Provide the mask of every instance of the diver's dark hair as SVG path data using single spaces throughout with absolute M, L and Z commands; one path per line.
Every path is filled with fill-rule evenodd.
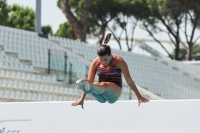
M 97 49 L 97 54 L 100 56 L 109 55 L 110 57 L 111 53 L 111 50 L 109 45 L 106 44 L 109 42 L 109 41 L 111 37 L 111 33 L 108 33 L 104 41 L 104 44 L 99 46 L 98 51 Z

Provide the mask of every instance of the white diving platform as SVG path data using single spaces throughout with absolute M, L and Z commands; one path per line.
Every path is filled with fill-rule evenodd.
M 72 101 L 68 101 L 60 102 L 62 101 L 48 102 L 24 102 L 0 103 L 1 110 L 0 111 L 0 133 L 190 133 L 200 133 L 200 99 L 196 99 L 192 100 L 152 100 L 148 103 L 141 103 L 139 108 L 136 100 L 130 101 L 118 101 L 114 104 L 104 103 L 99 103 L 95 101 L 84 101 L 84 109 L 81 108 L 81 106 L 71 106 Z

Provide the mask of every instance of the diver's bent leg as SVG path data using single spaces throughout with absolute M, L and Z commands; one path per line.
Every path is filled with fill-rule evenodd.
M 99 94 L 100 94 L 106 99 L 108 103 L 113 103 L 117 101 L 120 96 L 122 92 L 122 88 L 118 86 L 114 83 L 108 82 L 96 82 L 98 83 L 93 83 L 91 87 L 91 90 L 96 93 Z
M 105 85 L 100 82 L 95 82 L 91 85 L 91 89 L 94 93 L 99 94 L 101 94 L 105 91 L 106 87 Z
M 77 82 L 76 82 L 80 89 L 81 89 L 87 94 L 91 94 L 93 92 L 97 94 L 101 94 L 109 103 L 113 103 L 117 101 L 120 96 L 122 92 L 122 88 L 121 88 L 114 83 L 110 82 L 95 82 L 92 84 L 90 84 L 87 80 L 83 81 L 78 80 Z
M 102 93 L 102 95 L 107 101 L 107 102 L 111 104 L 116 102 L 119 98 L 122 92 L 122 89 L 121 88 L 117 86 L 118 87 L 114 87 L 110 86 L 112 87 L 107 89 L 103 92 L 105 93 Z M 115 89 L 114 91 L 116 92 L 114 94 L 112 90 L 112 89 Z
M 106 101 L 106 100 L 101 94 L 97 94 L 93 92 L 91 94 L 94 96 L 97 101 L 101 103 L 105 103 Z
M 91 94 L 91 92 L 95 92 L 97 94 L 101 94 L 105 91 L 105 87 L 107 86 L 105 86 L 99 82 L 93 82 L 93 84 L 90 84 L 87 80 L 81 81 L 81 79 L 80 79 L 76 81 L 77 87 L 77 88 L 81 89 L 84 93 L 89 94 Z

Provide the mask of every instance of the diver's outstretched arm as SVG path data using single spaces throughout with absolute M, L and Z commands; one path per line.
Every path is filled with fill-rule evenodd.
M 144 102 L 149 102 L 149 99 L 145 98 L 142 96 L 141 95 L 138 89 L 132 79 L 130 75 L 127 63 L 120 57 L 119 62 L 118 60 L 118 65 L 122 71 L 123 74 L 125 78 L 127 83 L 134 92 L 136 95 L 138 99 L 138 105 L 139 107 L 141 102 L 142 102 L 146 103 Z

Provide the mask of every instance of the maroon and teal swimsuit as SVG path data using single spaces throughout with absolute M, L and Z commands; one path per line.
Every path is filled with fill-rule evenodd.
M 116 66 L 116 62 L 117 54 L 114 59 L 114 66 L 113 66 L 109 68 L 102 68 L 100 67 L 101 63 L 99 63 L 99 65 L 97 69 L 97 74 L 99 77 L 99 82 L 110 82 L 114 83 L 120 87 L 121 89 L 122 87 L 122 80 L 121 73 L 121 69 L 117 68 Z

